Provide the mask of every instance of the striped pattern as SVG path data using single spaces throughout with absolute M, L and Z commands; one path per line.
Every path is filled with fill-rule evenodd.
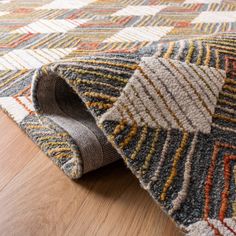
M 198 229 L 201 234 L 209 232 L 219 235 L 235 234 L 234 223 L 231 218 L 234 205 L 235 184 L 232 171 L 236 158 L 235 138 L 234 133 L 233 119 L 229 120 L 220 113 L 220 107 L 234 115 L 235 106 L 230 103 L 230 108 L 222 104 L 221 99 L 227 102 L 234 97 L 224 98 L 226 89 L 233 92 L 235 76 L 235 35 L 231 33 L 208 38 L 200 38 L 199 40 L 181 41 L 174 43 L 159 44 L 152 56 L 147 57 L 149 49 L 137 53 L 90 56 L 75 59 L 71 62 L 64 62 L 50 66 L 45 70 L 49 73 L 57 74 L 73 87 L 96 117 L 109 140 L 119 151 L 127 164 L 139 179 L 142 185 L 165 209 L 175 220 L 179 224 L 194 235 Z M 35 105 L 38 112 L 42 112 L 36 98 Z M 40 75 L 35 82 L 40 83 L 44 77 Z M 222 45 L 227 45 L 222 51 Z M 202 174 L 198 175 L 200 169 Z
M 235 2 L 228 0 L 125 0 L 118 1 L 80 0 L 33 0 L 6 1 L 0 1 L 0 105 L 65 174 L 76 180 L 83 174 L 85 164 L 81 147 L 63 125 L 60 126 L 48 117 L 38 95 L 39 89 L 46 88 L 43 95 L 50 97 L 50 82 L 54 81 L 59 96 L 55 99 L 61 107 L 64 103 L 69 110 L 70 99 L 75 99 L 78 94 L 94 117 L 108 139 L 119 152 L 127 165 L 139 180 L 142 185 L 188 235 L 236 235 L 236 223 L 234 219 L 236 215 L 236 170 L 236 130 L 236 53 L 235 49 L 236 41 Z M 53 116 L 56 108 L 49 104 L 55 104 L 51 98 L 47 103 Z M 70 112 L 74 113 L 78 106 L 75 103 Z
M 147 27 L 129 27 L 125 28 L 117 33 L 111 37 L 104 40 L 103 42 L 123 42 L 142 41 L 157 41 L 164 35 L 172 30 L 172 27 L 162 27 L 164 26 L 157 27 L 153 27 L 149 26 Z
M 27 98 L 29 97 L 20 96 L 17 97 L 0 97 L 0 104 L 3 109 L 6 110 L 17 123 L 20 123 L 29 113 L 32 114 L 34 113 L 34 109 L 32 105 L 32 102 Z
M 19 49 L 13 50 L 6 54 L 1 57 L 0 58 L 0 70 L 16 70 L 31 69 L 38 68 L 43 65 L 48 63 L 53 62 L 65 56 L 74 50 L 73 48 L 60 48 L 50 49 L 44 48 L 42 49 L 37 49 L 33 50 L 29 49 Z
M 192 21 L 192 23 L 213 23 L 218 22 L 216 23 L 229 22 L 235 22 L 236 18 L 236 11 L 231 11 L 229 12 L 225 11 L 211 12 L 205 11 L 207 12 L 202 12 L 199 16 Z
M 78 9 L 83 7 L 94 1 L 95 0 L 63 0 L 63 2 L 59 0 L 55 0 L 51 2 L 40 7 L 38 8 L 41 9 L 74 9 L 72 8 Z
M 116 104 L 103 118 L 109 120 L 119 120 L 120 114 L 123 109 L 119 102 L 126 105 L 130 110 L 138 125 L 142 126 L 146 124 L 150 127 L 155 127 L 159 125 L 166 128 L 175 128 L 184 129 L 190 131 L 194 131 L 199 130 L 206 133 L 210 133 L 212 117 L 214 112 L 218 96 L 224 82 L 225 75 L 224 71 L 218 71 L 212 68 L 202 66 L 198 67 L 193 64 L 187 64 L 179 62 L 173 60 L 161 59 L 145 58 L 125 89 L 125 93 L 121 96 Z M 132 110 L 133 105 L 138 109 Z M 142 120 L 137 115 L 142 116 Z M 172 86 L 168 86 L 170 83 Z
M 154 15 L 159 12 L 163 9 L 167 7 L 168 6 L 162 5 L 157 6 L 153 5 L 155 6 L 127 6 L 127 7 L 122 9 L 118 11 L 111 15 L 114 16 L 126 16 L 135 15 L 139 16 L 146 15 Z
M 203 4 L 216 3 L 220 4 L 222 1 L 223 0 L 185 0 L 184 4 L 190 4 L 203 3 Z
M 81 174 L 81 162 L 80 155 L 77 146 L 68 134 L 68 133 L 58 127 L 54 127 L 54 124 L 50 120 L 46 119 L 42 120 L 48 125 L 45 126 L 34 116 L 30 117 L 27 117 L 21 122 L 21 126 L 32 139 L 36 143 L 40 146 L 43 151 L 50 157 L 52 161 L 62 169 L 66 173 L 70 173 L 70 177 L 79 178 Z
M 23 34 L 28 33 L 47 33 L 62 32 L 66 32 L 75 28 L 86 22 L 86 20 L 49 20 L 41 19 L 41 20 L 34 22 L 28 25 L 13 31 L 11 32 L 14 33 L 19 33 Z

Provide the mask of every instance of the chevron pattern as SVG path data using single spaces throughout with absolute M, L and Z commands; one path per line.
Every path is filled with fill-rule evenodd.
M 236 135 L 236 49 L 236 2 L 229 0 L 123 0 L 119 1 L 83 0 L 28 0 L 10 1 L 0 1 L 0 105 L 65 174 L 76 180 L 83 174 L 83 157 L 79 146 L 68 132 L 46 116 L 36 95 L 40 85 L 48 78 L 55 77 L 65 81 L 82 99 L 87 107 L 95 117 L 99 126 L 106 134 L 108 139 L 119 152 L 128 166 L 139 180 L 141 184 L 188 235 L 236 235 Z

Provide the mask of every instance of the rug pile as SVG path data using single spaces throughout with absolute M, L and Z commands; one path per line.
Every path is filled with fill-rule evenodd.
M 236 45 L 236 0 L 72 0 L 16 1 L 6 0 L 0 2 L 0 105 L 29 136 L 67 176 L 75 180 L 86 173 L 122 158 L 132 172 L 139 180 L 141 185 L 187 235 L 236 235 Z

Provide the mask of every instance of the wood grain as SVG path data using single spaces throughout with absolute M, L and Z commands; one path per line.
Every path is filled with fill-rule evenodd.
M 0 235 L 38 236 L 83 235 L 87 236 L 96 235 L 102 236 L 107 235 L 133 235 L 178 236 L 182 235 L 171 220 L 164 214 L 151 198 L 146 191 L 143 190 L 136 179 L 124 165 L 121 161 L 95 171 L 86 175 L 81 179 L 76 182 L 68 179 L 8 117 L 0 111 L 0 129 L 1 133 L 0 144 Z

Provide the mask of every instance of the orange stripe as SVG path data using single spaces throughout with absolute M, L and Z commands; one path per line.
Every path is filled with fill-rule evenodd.
M 32 114 L 30 115 L 35 114 L 35 112 L 31 110 L 23 103 L 22 103 L 18 97 L 13 97 L 19 104 L 25 108 L 25 110 L 29 112 L 29 114 Z
M 207 220 L 210 210 L 210 194 L 212 189 L 213 181 L 213 175 L 215 168 L 217 157 L 219 152 L 221 148 L 224 148 L 236 150 L 236 146 L 230 145 L 232 144 L 222 143 L 216 142 L 214 146 L 211 163 L 209 168 L 208 173 L 205 184 L 205 195 L 204 212 L 204 219 Z
M 225 182 L 224 185 L 224 189 L 222 193 L 221 194 L 221 200 L 222 198 L 221 204 L 219 216 L 219 218 L 222 222 L 225 217 L 225 214 L 227 210 L 228 206 L 228 200 L 230 184 L 231 172 L 230 165 L 230 161 L 235 160 L 236 160 L 236 156 L 225 156 L 224 159 L 224 178 Z

